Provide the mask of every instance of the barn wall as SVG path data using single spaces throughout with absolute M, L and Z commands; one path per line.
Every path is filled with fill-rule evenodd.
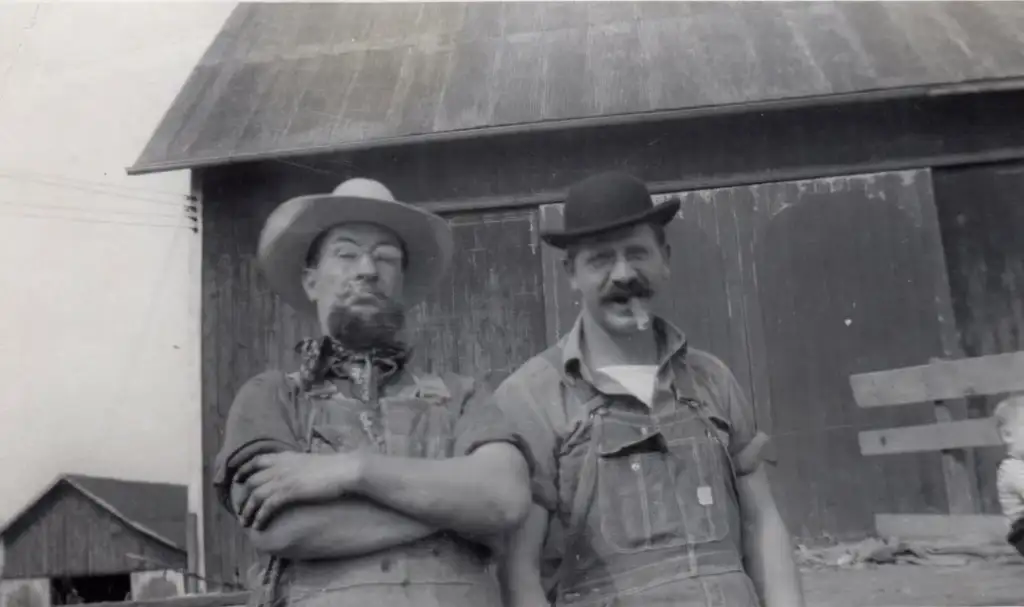
M 1024 163 L 1008 163 L 965 167 L 936 171 L 934 177 L 935 189 L 960 340 L 966 356 L 983 356 L 1024 350 L 1024 181 Z M 977 449 L 977 476 L 984 510 L 989 513 L 1000 513 L 995 486 L 995 470 L 1003 454 L 1000 447 Z M 972 416 L 985 416 L 991 413 L 1000 396 L 971 398 Z
M 60 486 L 50 493 L 5 534 L 6 558 L 4 578 L 13 578 L 98 575 L 124 573 L 141 569 L 153 569 L 152 564 L 128 558 L 127 554 L 135 554 L 176 569 L 183 569 L 186 564 L 185 552 L 172 549 L 127 526 L 120 520 L 69 486 Z
M 557 202 L 558 191 L 585 174 L 609 168 L 626 169 L 650 182 L 670 182 L 682 190 L 955 163 L 982 157 L 1024 157 L 1024 113 L 1014 111 L 1024 104 L 1024 92 L 956 96 L 698 118 L 686 120 L 503 136 L 498 138 L 391 147 L 361 152 L 302 157 L 208 169 L 201 176 L 204 217 L 202 321 L 203 333 L 203 451 L 205 484 L 210 486 L 210 464 L 222 438 L 224 422 L 233 394 L 247 378 L 267 368 L 293 366 L 292 345 L 316 328 L 277 301 L 259 275 L 252 258 L 261 224 L 273 206 L 294 195 L 329 191 L 349 177 L 362 176 L 383 180 L 402 201 L 446 204 L 458 238 L 471 252 L 457 255 L 454 276 L 414 317 L 421 354 L 417 362 L 497 379 L 545 345 L 553 327 L 545 320 L 537 209 L 542 202 Z M 242 580 L 254 559 L 250 547 L 234 522 L 209 491 L 204 498 L 207 574 L 211 579 Z M 812 533 L 848 530 L 851 523 L 818 518 Z M 920 500 L 897 510 L 924 505 L 928 511 L 942 507 L 931 488 Z M 519 211 L 495 210 L 519 205 Z
M 269 368 L 295 369 L 294 347 L 301 338 L 318 333 L 312 319 L 299 317 L 270 291 L 253 260 L 259 232 L 268 213 L 287 197 L 300 193 L 332 190 L 336 181 L 280 164 L 268 170 L 241 170 L 208 176 L 204 188 L 203 356 L 204 448 L 207 487 L 210 481 L 209 464 L 220 445 L 224 423 L 235 393 L 247 379 Z M 433 296 L 409 315 L 408 323 L 415 352 L 412 366 L 421 370 L 452 371 L 481 378 L 493 386 L 545 345 L 544 311 L 536 211 L 524 210 L 450 216 L 457 251 L 452 269 Z M 215 580 L 243 581 L 256 557 L 240 528 L 209 490 L 206 501 L 206 576 Z M 405 181 L 388 182 L 399 193 L 408 189 Z
M 993 94 L 952 96 L 736 114 L 504 136 L 497 138 L 386 148 L 362 152 L 283 160 L 291 166 L 308 166 L 311 177 L 318 176 L 335 185 L 349 175 L 368 176 L 399 185 L 397 193 L 403 200 L 448 202 L 480 198 L 497 198 L 499 203 L 532 203 L 531 196 L 553 193 L 592 171 L 623 168 L 650 182 L 675 182 L 675 189 L 684 190 L 930 166 L 962 162 L 979 154 L 1024 157 L 1024 91 Z

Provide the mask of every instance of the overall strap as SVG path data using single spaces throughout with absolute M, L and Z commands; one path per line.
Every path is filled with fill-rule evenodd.
M 560 405 L 568 412 L 569 398 L 573 399 L 576 406 L 572 410 L 581 409 L 585 420 L 594 423 L 574 495 L 570 513 L 570 520 L 564 538 L 562 559 L 555 573 L 546 585 L 545 592 L 551 600 L 557 588 L 572 572 L 575 564 L 573 559 L 576 548 L 583 535 L 587 514 L 591 506 L 596 492 L 597 472 L 597 448 L 595 444 L 597 438 L 596 419 L 599 410 L 606 404 L 605 398 L 591 385 L 585 381 L 566 382 L 562 368 L 561 349 L 557 346 L 546 350 L 541 357 L 550 364 L 557 377 L 557 400 L 551 404 Z
M 711 413 L 725 417 L 724 412 L 719 411 L 715 404 L 700 398 L 696 388 L 693 374 L 687 367 L 685 360 L 681 357 L 675 355 L 670 362 L 673 375 L 672 384 L 677 403 L 684 404 L 691 408 L 704 426 L 709 437 L 720 446 L 728 464 L 734 492 L 738 491 L 737 484 L 738 475 L 736 465 L 728 448 L 723 444 L 718 435 L 719 429 L 710 418 Z M 725 420 L 730 423 L 731 428 L 731 420 Z

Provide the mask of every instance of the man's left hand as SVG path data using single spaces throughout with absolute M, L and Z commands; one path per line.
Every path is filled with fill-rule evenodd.
M 353 487 L 358 480 L 359 470 L 359 459 L 355 454 L 303 454 L 290 452 L 257 455 L 239 468 L 235 476 L 235 481 L 245 487 L 247 494 L 239 518 L 243 526 L 261 530 L 282 507 L 293 503 L 321 501 L 339 497 Z

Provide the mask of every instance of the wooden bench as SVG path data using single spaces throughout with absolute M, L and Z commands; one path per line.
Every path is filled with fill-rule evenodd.
M 992 418 L 966 419 L 965 398 L 973 396 L 994 396 L 1024 391 L 1024 351 L 1005 354 L 958 360 L 934 360 L 927 365 L 853 375 L 850 382 L 855 400 L 860 407 L 896 406 L 929 402 L 934 403 L 936 423 L 859 432 L 860 452 L 867 457 L 903 453 L 941 451 L 943 467 L 950 515 L 876 514 L 876 530 L 880 535 L 910 538 L 935 538 L 1004 541 L 1008 526 L 1002 516 L 982 515 L 972 448 L 1002 446 Z

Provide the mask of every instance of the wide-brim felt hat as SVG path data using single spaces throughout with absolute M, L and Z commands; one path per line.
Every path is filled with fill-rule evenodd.
M 674 218 L 680 207 L 680 200 L 674 199 L 656 205 L 643 181 L 627 173 L 615 171 L 609 171 L 588 177 L 570 186 L 563 207 L 563 228 L 559 230 L 546 230 L 541 232 L 542 239 L 548 244 L 557 248 L 564 248 L 582 239 L 611 231 L 644 223 L 665 225 Z
M 453 251 L 453 236 L 447 221 L 435 214 L 397 200 L 386 186 L 374 180 L 355 178 L 340 184 L 332 193 L 300 196 L 282 203 L 269 216 L 260 235 L 257 255 L 260 268 L 270 285 L 284 301 L 301 312 L 315 312 L 315 306 L 308 298 L 301 281 L 311 245 L 320 234 L 338 225 L 348 223 L 368 223 L 378 225 L 392 231 L 403 242 L 405 263 L 402 303 L 408 308 L 420 303 L 448 271 Z

